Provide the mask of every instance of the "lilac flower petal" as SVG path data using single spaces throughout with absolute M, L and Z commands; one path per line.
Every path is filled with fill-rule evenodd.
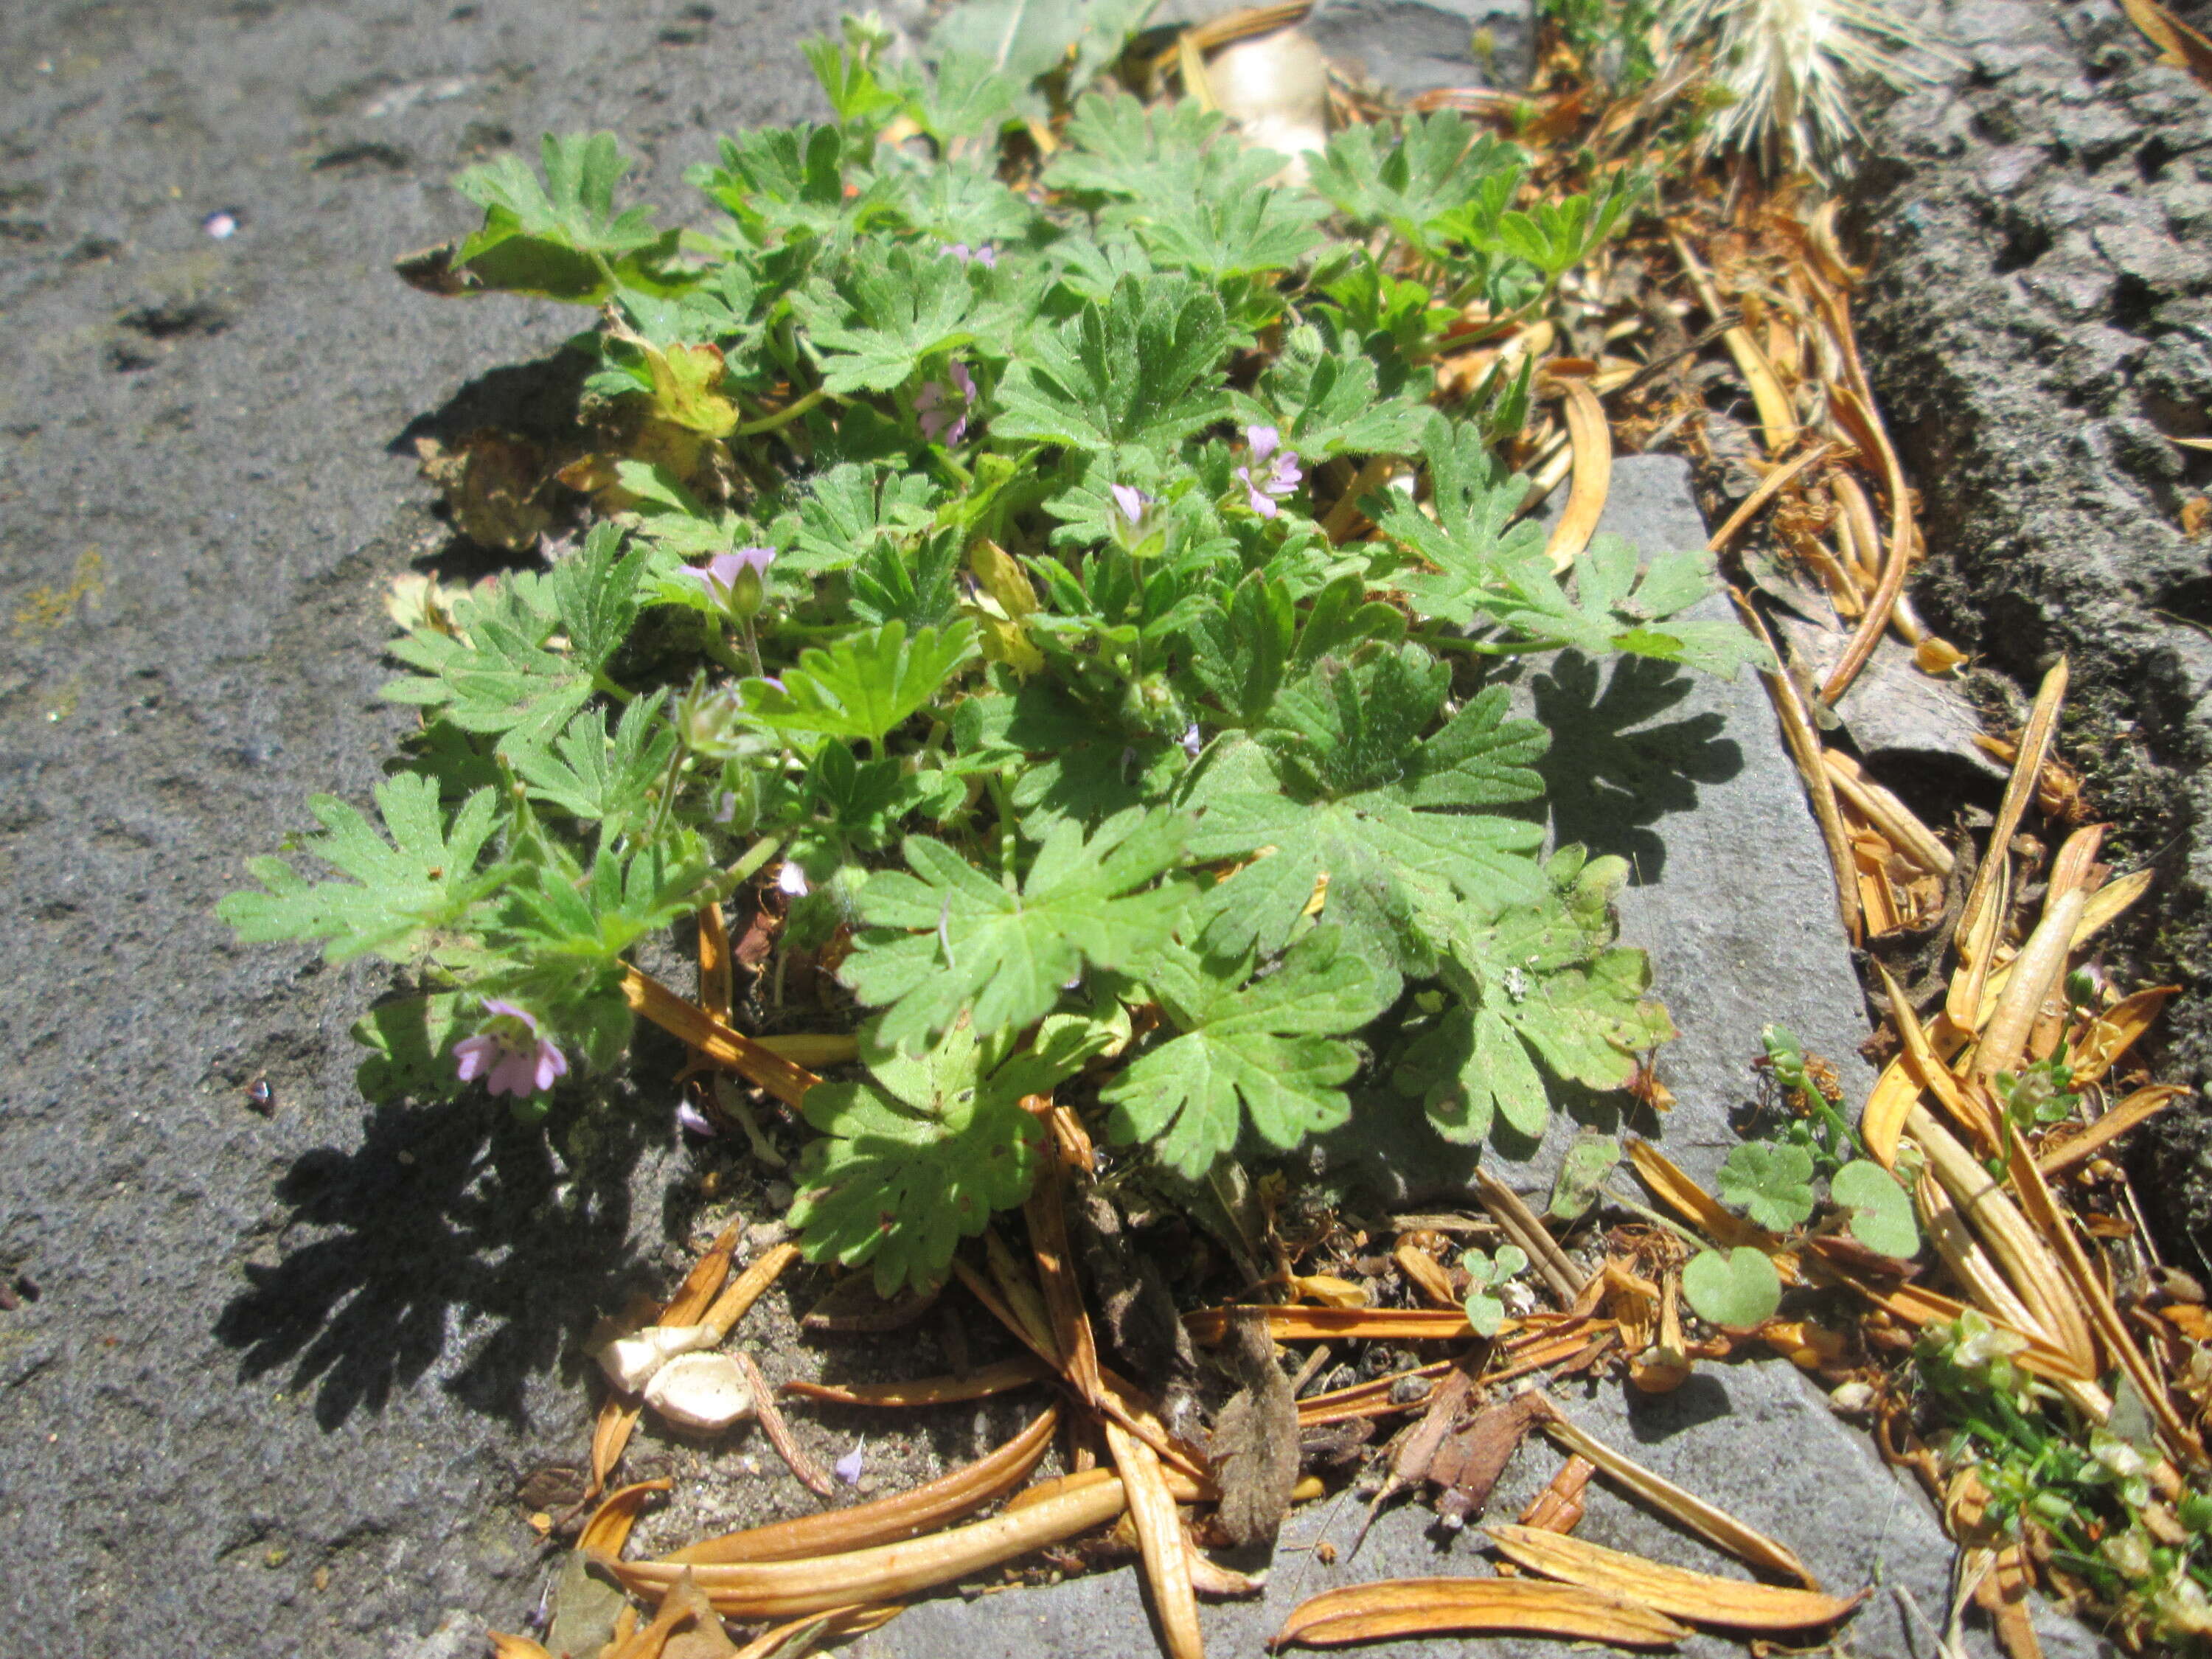
M 465 1039 L 454 1046 L 458 1077 L 461 1082 L 473 1082 L 489 1069 L 495 1056 L 500 1050 L 500 1045 L 489 1036 L 477 1036 Z
M 550 1042 L 540 1042 L 536 1057 L 535 1070 L 535 1091 L 540 1093 L 550 1088 L 555 1081 L 567 1073 L 569 1066 L 564 1054 L 560 1048 Z
M 507 1094 L 521 1097 L 532 1093 L 533 1059 L 531 1055 L 503 1051 L 498 1062 L 493 1068 L 487 1081 L 488 1091 L 495 1096 Z
M 1303 476 L 1297 451 L 1286 451 L 1275 459 L 1268 485 L 1272 492 L 1280 495 L 1290 494 L 1297 486 Z
M 1279 446 L 1280 440 L 1279 429 L 1273 426 L 1254 425 L 1244 428 L 1253 460 L 1264 463 Z
M 678 1127 L 684 1132 L 707 1139 L 716 1138 L 720 1130 L 689 1098 L 679 1101 L 676 1112 L 676 1119 Z
M 972 377 L 965 365 L 957 358 L 951 361 L 948 367 L 951 376 L 965 399 L 972 400 L 975 395 L 975 386 Z
M 539 1030 L 536 1018 L 518 1006 L 501 999 L 486 998 L 483 1005 L 486 1011 L 491 1014 L 520 1021 L 534 1036 Z
M 1252 482 L 1248 468 L 1237 467 L 1232 475 L 1243 483 L 1247 490 L 1249 506 L 1255 514 L 1264 519 L 1271 519 L 1277 516 L 1278 509 L 1273 501 Z
M 1131 486 L 1121 484 L 1110 485 L 1110 493 L 1122 514 L 1132 526 L 1137 524 L 1143 515 L 1148 500 L 1143 493 Z
M 856 1485 L 861 1478 L 864 1467 L 865 1441 L 855 1446 L 851 1451 L 836 1460 L 833 1465 L 833 1471 L 839 1480 L 848 1486 Z
M 964 264 L 974 256 L 971 250 L 966 244 L 956 243 L 946 246 L 944 251 L 946 255 Z
M 776 884 L 780 891 L 790 897 L 803 897 L 811 890 L 810 884 L 804 871 L 796 862 L 787 860 L 782 864 L 779 871 Z
M 726 556 L 732 562 L 732 569 L 749 567 L 755 574 L 763 575 L 776 556 L 773 549 L 763 546 L 749 546 L 726 556 L 717 556 L 719 559 Z
M 994 246 L 987 243 L 977 246 L 974 251 L 973 258 L 988 269 L 996 269 L 996 254 Z

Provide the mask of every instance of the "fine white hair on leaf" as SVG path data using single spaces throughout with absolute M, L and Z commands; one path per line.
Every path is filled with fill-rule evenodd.
M 1735 149 L 1755 155 L 1765 165 L 1802 169 L 1825 179 L 1837 176 L 1860 130 L 1853 106 L 1850 77 L 1863 77 L 1898 88 L 1935 79 L 1935 63 L 1948 56 L 1927 30 L 1895 15 L 1882 0 L 1679 0 L 1668 21 L 1674 49 L 1710 52 L 1715 82 L 1729 98 L 1712 116 L 1705 143 L 1709 149 Z

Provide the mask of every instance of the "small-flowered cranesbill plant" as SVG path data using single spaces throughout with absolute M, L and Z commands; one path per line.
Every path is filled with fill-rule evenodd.
M 624 165 L 610 135 L 546 140 L 544 179 L 512 155 L 460 176 L 485 222 L 453 252 L 446 284 L 549 296 L 595 309 L 575 452 L 556 464 L 592 524 L 549 563 L 425 605 L 391 649 L 407 671 L 386 690 L 422 720 L 376 799 L 383 829 L 335 799 L 312 803 L 325 833 L 301 845 L 338 873 L 316 884 L 274 858 L 222 909 L 245 940 L 320 939 L 334 961 L 374 952 L 404 966 L 408 984 L 362 1021 L 364 1088 L 380 1096 L 531 1084 L 621 1066 L 633 1032 L 622 975 L 635 948 L 709 905 L 775 888 L 790 913 L 778 946 L 832 964 L 847 1002 L 808 1018 L 856 1027 L 861 1062 L 810 1090 L 796 1223 L 813 1258 L 872 1266 L 884 1288 L 940 1279 L 959 1240 L 1027 1194 L 1041 1143 L 1024 1098 L 1054 1091 L 1109 1139 L 1185 1177 L 1291 1152 L 1361 1111 L 1422 1114 L 1449 1140 L 1541 1133 L 1552 1082 L 1616 1089 L 1670 1026 L 1609 917 L 1621 861 L 1540 849 L 1541 727 L 1510 714 L 1501 672 L 1529 652 L 1630 653 L 1727 675 L 1758 653 L 1733 623 L 1680 618 L 1711 587 L 1709 559 L 1598 538 L 1562 578 L 1498 448 L 1523 422 L 1527 380 L 1443 398 L 1430 364 L 1531 318 L 1625 210 L 1626 198 L 1525 203 L 1527 157 L 1449 112 L 1339 132 L 1299 189 L 1269 185 L 1284 165 L 1190 102 L 1148 108 L 1112 83 L 1095 40 L 1041 51 L 1035 82 L 948 47 L 930 72 L 885 64 L 872 32 L 812 52 L 836 119 L 742 133 L 690 173 L 716 216 L 681 235 L 613 201 Z M 1027 119 L 1059 120 L 1061 144 L 1039 168 Z

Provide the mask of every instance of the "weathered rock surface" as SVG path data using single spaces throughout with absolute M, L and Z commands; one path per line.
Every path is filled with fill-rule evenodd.
M 617 1103 L 583 1176 L 480 1109 L 363 1111 L 346 1029 L 382 975 L 322 970 L 305 951 L 236 950 L 211 909 L 325 789 L 362 800 L 405 717 L 380 702 L 378 584 L 442 538 L 401 433 L 475 376 L 547 353 L 581 314 L 536 305 L 434 302 L 392 278 L 391 258 L 466 228 L 473 212 L 445 184 L 460 166 L 548 129 L 619 129 L 648 198 L 681 204 L 680 167 L 711 155 L 714 131 L 811 108 L 799 39 L 836 22 L 829 1 L 723 9 L 661 0 L 560 15 L 518 0 L 461 4 L 15 3 L 0 7 L 0 900 L 11 951 L 0 986 L 0 1280 L 35 1285 L 0 1322 L 0 1593 L 9 1653 L 342 1659 L 473 1652 L 484 1613 L 512 1628 L 535 1599 L 537 1563 L 510 1498 L 523 1470 L 583 1444 L 585 1392 L 557 1364 L 595 1311 L 660 1274 L 639 1259 L 689 1228 L 670 1188 L 668 1102 Z M 266 1068 L 274 1113 L 249 1110 L 245 1085 Z M 225 209 L 239 228 L 217 240 L 202 220 Z
M 2159 865 L 2160 885 L 2126 940 L 2140 972 L 2191 988 L 2168 1017 L 2175 1081 L 2212 1079 L 2212 538 L 2185 528 L 2185 507 L 2212 486 L 2212 455 L 2173 443 L 2212 428 L 2212 94 L 2165 65 L 2111 0 L 1958 0 L 1926 14 L 1956 40 L 1965 66 L 1950 82 L 1899 100 L 1876 118 L 1855 220 L 1878 253 L 1863 328 L 1869 371 L 1923 507 L 1931 560 L 1917 592 L 1931 624 L 2032 687 L 2059 652 L 2070 655 L 2075 688 L 2062 741 L 2088 771 L 2101 813 L 2119 821 L 2109 853 Z M 2180 1111 L 2160 1120 L 2141 1185 L 2173 1239 L 2212 1240 L 2212 1135 L 2203 1115 Z

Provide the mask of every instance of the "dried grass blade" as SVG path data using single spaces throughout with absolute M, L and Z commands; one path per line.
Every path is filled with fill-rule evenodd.
M 642 1406 L 612 1395 L 603 1402 L 595 1421 L 590 1452 L 591 1481 L 585 1496 L 586 1501 L 599 1495 L 615 1470 L 642 1413 Z
M 668 1564 L 713 1565 L 787 1560 L 864 1548 L 909 1538 L 955 1520 L 1019 1487 L 1048 1449 L 1061 1418 L 1057 1407 L 1048 1407 L 1023 1431 L 981 1460 L 913 1490 L 841 1510 L 799 1517 L 705 1540 L 662 1558 Z
M 1968 1304 L 1911 1282 L 1879 1289 L 1857 1275 L 1848 1264 L 1824 1258 L 1824 1267 L 1838 1280 L 1891 1316 L 1917 1329 L 1930 1324 L 1953 1324 L 1970 1308 Z M 2091 1381 L 2087 1373 L 2042 1338 L 2004 1319 L 1990 1319 L 1997 1328 L 2020 1338 L 2026 1346 L 2013 1356 L 2016 1362 L 2036 1375 L 2060 1383 L 2081 1383 Z
M 486 1638 L 491 1646 L 492 1659 L 556 1659 L 550 1650 L 533 1639 L 525 1636 L 487 1630 Z
M 2047 1181 L 2069 1171 L 2100 1152 L 2104 1148 L 2179 1098 L 2195 1091 L 2181 1085 L 2154 1085 L 2136 1091 L 2092 1125 L 2085 1133 L 2038 1158 L 2035 1164 Z
M 801 1103 L 807 1090 L 821 1080 L 817 1076 L 714 1018 L 634 967 L 625 967 L 620 988 L 630 1009 L 700 1052 L 714 1063 L 729 1068 L 795 1108 Z
M 1507 1234 L 1522 1249 L 1563 1305 L 1572 1304 L 1588 1284 L 1588 1275 L 1567 1254 L 1516 1191 L 1485 1170 L 1476 1169 L 1474 1182 L 1478 1200 Z
M 2045 676 L 2039 690 L 1987 846 L 1988 849 L 1962 907 L 1957 933 L 1961 939 L 1973 937 L 1996 898 L 1995 888 L 2003 852 L 2018 828 L 2048 754 L 2069 680 L 2069 660 L 2062 655 Z M 1977 1024 L 1986 966 L 1985 956 L 1968 976 L 1954 975 L 1946 1008 L 1954 1023 L 1967 1028 Z
M 608 1494 L 578 1534 L 574 1547 L 580 1550 L 594 1550 L 611 1557 L 619 1556 L 647 1498 L 654 1493 L 672 1491 L 673 1480 L 665 1478 L 629 1484 Z
M 1716 554 L 1724 550 L 1759 511 L 1806 471 L 1827 459 L 1838 447 L 1825 440 L 1797 457 L 1770 471 L 1709 538 L 1708 550 Z
M 2212 42 L 2156 0 L 2122 0 L 2123 8 L 2140 32 L 2160 49 L 2162 60 L 2183 67 L 2203 85 L 2212 88 Z
M 1786 672 L 1761 671 L 1759 677 L 1775 711 L 1787 746 L 1807 787 L 1831 862 L 1839 919 L 1846 937 L 1854 945 L 1863 942 L 1863 922 L 1856 894 L 1854 863 L 1848 836 L 1840 817 L 1827 769 L 1820 759 L 1820 746 L 1811 720 Z M 1731 588 L 1730 596 L 1741 620 L 1763 640 L 1778 664 L 1781 659 L 1770 631 L 1741 591 Z
M 2138 901 L 2151 887 L 2154 872 L 2147 869 L 2108 881 L 2091 896 L 2072 939 L 2071 950 L 2077 951 Z M 1986 1024 L 2010 979 L 2011 965 L 2006 963 L 1991 968 L 1972 1026 L 1976 1029 Z M 1945 1044 L 1941 1034 L 1930 1034 L 1941 1051 Z
M 849 1063 L 858 1057 L 858 1040 L 850 1034 L 823 1033 L 793 1033 L 762 1036 L 757 1040 L 758 1046 L 799 1066 L 816 1069 Z
M 2024 1142 L 2013 1137 L 2008 1168 L 2016 1185 L 2023 1211 L 2055 1248 L 2065 1272 L 2099 1334 L 2152 1412 L 2168 1454 L 2178 1462 L 2201 1466 L 2206 1455 L 2203 1441 L 2176 1413 L 2168 1392 L 2121 1317 L 2069 1220 L 2062 1212 Z
M 817 1613 L 860 1601 L 886 1601 L 920 1592 L 1001 1564 L 1050 1544 L 1066 1540 L 1114 1520 L 1126 1506 L 1122 1483 L 1111 1480 L 1073 1487 L 1048 1499 L 967 1526 L 888 1545 L 807 1559 L 692 1566 L 665 1562 L 616 1563 L 614 1570 L 630 1592 L 651 1600 L 666 1593 L 682 1573 L 690 1572 L 725 1617 L 767 1618 Z
M 1295 1607 L 1268 1646 L 1334 1646 L 1414 1636 L 1451 1634 L 1532 1634 L 1602 1642 L 1616 1647 L 1652 1649 L 1671 1647 L 1692 1632 L 1663 1615 L 1577 1587 L 1516 1578 L 1416 1578 L 1383 1581 L 1323 1592 Z
M 2089 1023 L 2080 1041 L 2071 1046 L 2069 1066 L 2075 1088 L 2100 1080 L 2130 1048 L 2145 1034 L 2167 1001 L 2180 993 L 2178 985 L 2144 988 L 2132 994 Z
M 1587 546 L 1601 517 L 1609 492 L 1613 458 L 1609 422 L 1595 393 L 1584 379 L 1565 380 L 1564 412 L 1572 452 L 1572 480 L 1565 507 L 1550 535 L 1546 550 L 1555 572 L 1565 573 Z
M 1279 1342 L 1373 1339 L 1407 1341 L 1460 1340 L 1473 1334 L 1462 1310 L 1345 1309 L 1270 1305 L 1255 1310 L 1267 1318 L 1270 1334 Z M 1184 1316 L 1193 1340 L 1207 1346 L 1220 1340 L 1225 1333 L 1231 1308 L 1200 1310 Z M 1508 1321 L 1503 1330 L 1516 1328 L 1515 1322 Z
M 2078 888 L 2051 898 L 2044 915 L 2011 963 L 2012 975 L 1970 1060 L 1970 1075 L 1985 1086 L 1992 1085 L 1999 1073 L 2015 1070 L 2039 1013 L 2064 973 L 2073 933 L 2087 905 L 2087 895 Z
M 1106 1440 L 1121 1478 L 1168 1659 L 1202 1659 L 1203 1650 L 1186 1541 L 1174 1498 L 1167 1487 L 1158 1459 L 1151 1448 L 1109 1419 L 1103 1425 Z
M 1903 1048 L 1899 1058 L 1907 1076 L 1917 1085 L 1900 1116 L 1899 1126 L 1909 1121 L 1922 1090 L 1931 1092 L 1963 1131 L 1973 1136 L 1978 1146 L 1993 1154 L 2000 1142 L 1992 1113 L 1969 1095 L 1936 1049 L 1911 1003 L 1883 963 L 1874 963 L 1889 1003 Z M 1888 1143 L 1893 1158 L 1896 1142 L 1893 1134 Z
M 1923 1091 L 1923 1085 L 1908 1067 L 1905 1055 L 1901 1053 L 1890 1060 L 1881 1073 L 1863 1107 L 1858 1131 L 1869 1155 L 1886 1168 L 1893 1167 L 1906 1118 Z
M 1095 1405 L 1102 1397 L 1099 1364 L 1092 1327 L 1085 1311 L 1073 1263 L 1066 1226 L 1064 1199 L 1066 1165 L 1057 1159 L 1049 1160 L 1024 1207 L 1032 1251 L 1057 1347 L 1064 1357 L 1066 1375 L 1080 1398 Z
M 1926 1232 L 1957 1280 L 1984 1314 L 1998 1322 L 2048 1340 L 2050 1337 L 1979 1246 L 1940 1181 L 1924 1170 L 1916 1186 L 1914 1198 Z
M 1823 752 L 1823 759 L 1839 792 L 1908 859 L 1923 870 L 1948 876 L 1955 866 L 1955 856 L 1893 793 L 1865 776 L 1856 762 L 1833 749 Z
M 703 1012 L 726 1026 L 731 1018 L 733 978 L 730 944 L 720 903 L 708 903 L 697 912 L 696 957 L 698 964 L 697 1003 Z
M 1301 1400 L 1298 1404 L 1299 1422 L 1304 1428 L 1386 1413 L 1370 1409 L 1379 1403 L 1389 1411 L 1407 1410 L 1425 1404 L 1427 1396 L 1401 1405 L 1391 1401 L 1392 1391 L 1407 1377 L 1439 1377 L 1453 1368 L 1454 1361 L 1443 1360 L 1411 1370 L 1399 1372 Z
M 861 1603 L 776 1625 L 734 1653 L 732 1659 L 799 1659 L 825 1644 L 878 1629 L 905 1610 L 902 1604 Z
M 1731 1516 L 1654 1473 L 1580 1429 L 1554 1407 L 1549 1407 L 1540 1425 L 1566 1450 L 1582 1455 L 1639 1498 L 1719 1548 L 1749 1564 L 1796 1578 L 1808 1589 L 1819 1590 L 1818 1582 L 1793 1552 Z
M 1893 449 L 1861 385 L 1856 386 L 1835 385 L 1829 387 L 1829 404 L 1863 452 L 1873 453 L 1880 459 L 1891 507 L 1891 530 L 1883 550 L 1880 575 L 1865 614 L 1821 691 L 1821 702 L 1833 708 L 1849 690 L 1897 611 L 1917 536 L 1900 466 Z M 1856 367 L 1855 347 L 1846 354 Z
M 798 1247 L 787 1243 L 775 1245 L 747 1267 L 738 1278 L 730 1284 L 696 1322 L 714 1328 L 718 1340 L 724 1340 L 758 1298 L 801 1254 Z M 665 1316 L 663 1322 L 683 1322 Z
M 1060 1345 L 1042 1290 L 1005 1243 L 996 1227 L 986 1226 L 983 1236 L 987 1264 L 1006 1307 L 1023 1323 L 1034 1350 L 1048 1358 L 1066 1376 L 1069 1357 Z
M 834 1478 L 801 1449 L 774 1401 L 772 1389 L 751 1354 L 740 1351 L 734 1356 L 751 1393 L 755 1413 L 773 1449 L 795 1477 L 815 1495 L 826 1499 L 836 1496 L 837 1488 Z
M 946 1376 L 878 1384 L 829 1384 L 801 1381 L 783 1384 L 779 1392 L 837 1404 L 880 1407 L 914 1407 L 962 1402 L 999 1395 L 1057 1375 L 1036 1358 L 1017 1358 L 976 1368 L 964 1376 Z
M 1753 1631 L 1783 1631 L 1834 1624 L 1855 1611 L 1869 1592 L 1845 1599 L 1816 1592 L 1740 1581 L 1666 1565 L 1546 1530 L 1494 1522 L 1485 1528 L 1507 1558 L 1532 1571 L 1617 1597 L 1690 1623 Z
M 1914 1107 L 1906 1130 L 1923 1150 L 1929 1164 L 2052 1343 L 2084 1374 L 2095 1375 L 2097 1356 L 2087 1322 L 2051 1249 L 1973 1154 L 1920 1106 Z

